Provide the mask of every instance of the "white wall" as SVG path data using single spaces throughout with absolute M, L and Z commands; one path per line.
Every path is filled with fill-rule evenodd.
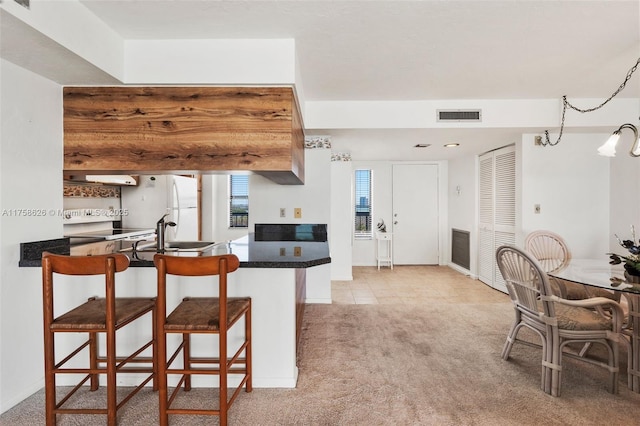
M 633 143 L 633 132 L 624 131 L 618 144 L 616 157 L 605 161 L 609 162 L 610 170 L 610 199 L 609 212 L 610 216 L 609 251 L 621 254 L 626 254 L 626 250 L 619 246 L 614 234 L 623 239 L 632 239 L 631 226 L 635 226 L 636 240 L 640 237 L 640 158 L 631 157 L 628 153 Z
M 253 230 L 256 223 L 319 223 L 328 225 L 328 234 L 332 232 L 330 224 L 331 216 L 331 153 L 329 149 L 305 149 L 305 185 L 279 185 L 268 179 L 258 175 L 251 175 L 249 181 L 250 204 L 249 223 L 249 231 Z M 306 302 L 311 303 L 331 303 L 331 265 L 321 265 L 307 269 L 307 295 Z M 293 208 L 302 208 L 302 218 L 298 219 L 293 217 Z M 286 217 L 280 217 L 280 208 L 285 208 Z M 333 250 L 330 245 L 331 254 L 333 257 Z
M 16 2 L 10 1 L 0 2 L 1 13 L 9 13 L 61 46 L 55 47 L 55 52 L 61 55 L 67 55 L 67 49 L 112 76 L 121 80 L 124 72 L 124 43 L 122 37 L 78 1 L 31 1 L 29 9 L 23 7 Z M 44 57 L 45 61 L 50 61 L 52 68 L 59 68 L 54 74 L 58 74 L 65 66 L 65 59 L 49 54 L 49 51 L 35 45 L 40 41 L 22 39 L 21 42 L 29 55 L 33 55 L 34 50 Z M 31 66 L 43 65 L 38 63 L 44 58 L 33 58 L 26 62 Z M 52 48 L 47 41 L 47 47 Z
M 63 206 L 62 183 L 62 90 L 60 86 L 1 59 L 0 66 L 0 90 L 2 94 L 0 102 L 1 127 L 0 150 L 0 236 L 0 371 L 0 413 L 5 411 L 43 386 L 43 352 L 41 278 L 41 268 L 19 268 L 19 243 L 24 242 L 58 238 L 62 235 L 62 217 L 49 212 L 61 210 Z M 45 215 L 30 217 L 12 214 L 13 209 L 32 209 Z
M 331 213 L 329 238 L 332 258 L 331 269 L 331 280 L 344 280 L 348 281 L 353 279 L 352 271 L 353 239 L 353 213 L 352 178 L 353 174 L 351 162 L 347 161 L 333 161 L 331 164 Z
M 331 152 L 327 149 L 305 149 L 305 166 L 304 185 L 279 185 L 268 179 L 259 175 L 251 175 L 249 180 L 250 184 L 250 207 L 249 228 L 254 229 L 255 223 L 329 223 L 330 217 L 330 201 L 331 185 L 330 176 Z M 302 218 L 298 219 L 293 217 L 293 208 L 302 208 Z M 280 208 L 285 208 L 286 217 L 280 217 Z
M 293 85 L 295 81 L 295 41 L 291 39 L 258 40 L 254 39 L 241 39 L 237 40 L 129 40 L 125 42 L 125 59 L 126 69 L 124 81 L 129 84 L 221 84 L 233 85 L 278 84 Z
M 477 193 L 478 189 L 477 178 L 477 164 L 476 157 L 467 157 L 448 161 L 448 168 L 449 177 L 448 186 L 448 216 L 449 226 L 447 231 L 450 241 L 452 228 L 470 232 L 470 269 L 467 271 L 457 265 L 451 264 L 451 249 L 449 244 L 446 251 L 446 261 L 454 268 L 462 272 L 469 273 L 473 276 L 477 276 L 477 257 L 476 253 L 477 241 Z
M 574 258 L 602 258 L 608 250 L 610 230 L 610 192 L 609 180 L 610 168 L 608 159 L 597 155 L 597 148 L 608 138 L 607 134 L 579 134 L 565 133 L 560 143 L 553 147 L 534 146 L 534 135 L 523 135 L 521 147 L 522 153 L 521 175 L 522 183 L 522 237 L 534 230 L 545 229 L 558 233 L 565 239 Z M 534 214 L 534 204 L 540 204 L 541 210 L 540 214 Z M 551 135 L 554 141 L 558 135 Z

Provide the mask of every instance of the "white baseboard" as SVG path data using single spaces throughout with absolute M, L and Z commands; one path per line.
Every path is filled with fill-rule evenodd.
M 331 281 L 353 281 L 353 275 L 345 275 L 341 276 L 333 276 L 331 277 Z
M 35 393 L 44 387 L 44 378 L 25 388 L 22 392 L 13 395 L 9 400 L 0 400 L 0 413 L 1 414 L 15 406 Z
M 477 279 L 477 276 L 474 274 L 470 274 L 472 273 L 468 270 L 459 266 L 459 265 L 453 263 L 449 263 L 445 266 L 451 267 L 450 268 L 455 270 L 473 279 Z
M 332 299 L 330 298 L 310 298 L 312 299 L 307 298 L 306 300 L 305 298 L 305 304 L 330 304 L 332 303 Z

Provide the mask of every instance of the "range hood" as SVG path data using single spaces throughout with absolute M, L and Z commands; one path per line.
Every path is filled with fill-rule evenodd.
M 100 183 L 106 185 L 129 186 L 135 186 L 138 184 L 138 180 L 136 176 L 128 175 L 95 175 L 73 174 L 69 174 L 65 173 L 64 178 L 65 180 L 77 182 L 81 182 Z
M 86 181 L 89 182 L 100 183 L 112 185 L 137 185 L 137 180 L 133 176 L 127 175 L 86 175 Z

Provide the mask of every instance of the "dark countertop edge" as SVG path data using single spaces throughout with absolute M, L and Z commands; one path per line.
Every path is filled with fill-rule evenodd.
M 20 260 L 18 266 L 21 267 L 40 267 L 42 266 L 41 261 L 42 260 Z
M 302 261 L 296 262 L 297 261 L 276 262 L 262 261 L 244 262 L 240 262 L 240 267 L 251 268 L 267 268 L 271 269 L 284 268 L 307 268 L 331 263 L 331 257 L 327 257 L 323 258 L 306 261 Z
M 70 255 L 70 245 L 68 236 L 63 238 L 23 243 L 20 244 L 20 259 L 18 265 L 20 267 L 41 267 L 41 256 L 43 251 L 49 251 L 58 254 Z M 240 267 L 247 268 L 306 268 L 331 263 L 331 257 L 325 256 L 312 259 L 301 260 L 258 260 L 254 261 L 240 260 Z M 131 259 L 130 267 L 154 267 L 153 261 L 146 259 Z M 285 242 L 291 244 L 303 244 L 309 242 Z M 241 244 L 246 245 L 244 240 L 247 236 L 235 241 L 243 241 Z
M 327 258 L 315 259 L 314 260 L 297 262 L 293 261 L 279 262 L 259 261 L 249 262 L 240 262 L 240 268 L 267 268 L 271 269 L 284 268 L 307 268 L 331 263 L 331 257 Z M 153 261 L 143 260 L 131 260 L 130 267 L 154 267 Z M 41 260 L 21 260 L 19 263 L 19 267 L 41 267 Z
M 266 268 L 270 269 L 287 268 L 307 268 L 331 263 L 331 257 L 323 258 L 306 261 L 287 261 L 281 262 L 259 261 L 240 261 L 240 268 Z M 132 260 L 129 267 L 154 267 L 153 261 L 147 260 Z M 23 265 L 26 266 L 40 266 L 39 261 L 38 264 Z

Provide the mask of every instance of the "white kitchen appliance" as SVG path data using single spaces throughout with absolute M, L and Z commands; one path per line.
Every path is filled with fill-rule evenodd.
M 122 217 L 122 227 L 127 228 L 144 228 L 155 227 L 156 223 L 166 212 L 170 214 L 165 220 L 177 223 L 175 227 L 170 226 L 166 227 L 165 241 L 189 241 L 198 240 L 197 178 L 174 175 L 155 175 L 153 176 L 140 176 L 139 186 L 121 187 Z

